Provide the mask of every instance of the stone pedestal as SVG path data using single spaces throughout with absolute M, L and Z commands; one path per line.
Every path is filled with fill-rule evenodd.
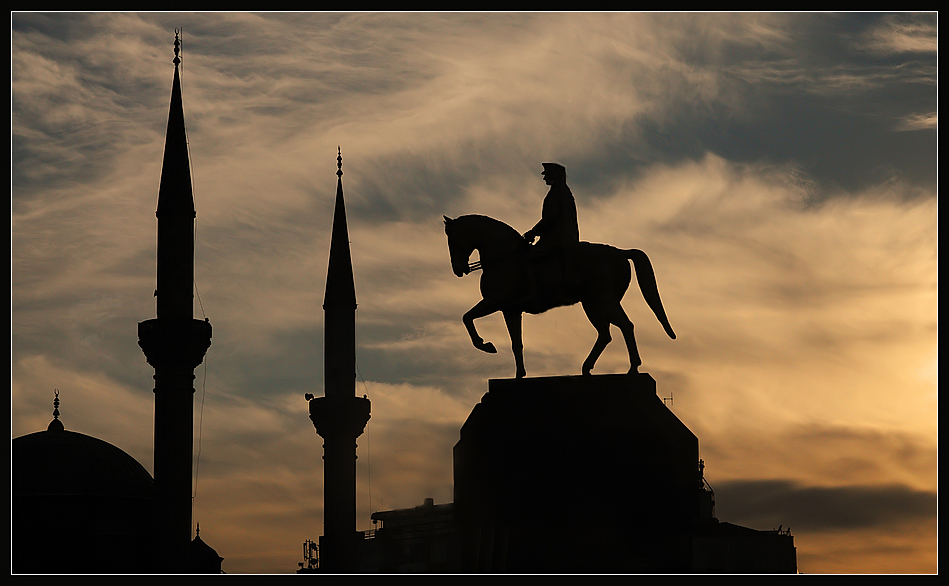
M 656 393 L 656 382 L 647 374 L 635 374 L 490 380 L 488 391 L 465 422 L 454 450 L 455 503 L 465 551 L 463 572 L 666 572 L 689 571 L 691 552 L 691 524 L 698 515 L 701 478 L 697 438 L 663 403 Z

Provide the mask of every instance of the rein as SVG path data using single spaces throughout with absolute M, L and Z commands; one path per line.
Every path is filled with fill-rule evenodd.
M 500 256 L 491 259 L 487 262 L 490 264 L 496 261 L 504 260 L 521 252 L 520 248 L 512 251 Z M 483 269 L 482 259 L 468 264 L 468 268 L 469 272 L 475 271 Z M 531 247 L 528 243 L 525 247 Z

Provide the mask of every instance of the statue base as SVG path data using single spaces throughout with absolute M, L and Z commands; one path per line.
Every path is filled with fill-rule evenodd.
M 691 563 L 692 523 L 700 514 L 702 476 L 699 467 L 698 439 L 664 404 L 656 393 L 656 382 L 647 374 L 630 374 L 489 380 L 488 390 L 463 426 L 454 451 L 455 504 L 466 558 L 462 562 L 470 572 L 688 572 Z

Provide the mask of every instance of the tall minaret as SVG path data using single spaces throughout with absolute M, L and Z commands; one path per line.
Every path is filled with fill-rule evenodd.
M 154 570 L 159 573 L 188 572 L 188 547 L 191 540 L 194 370 L 202 361 L 211 341 L 210 322 L 193 319 L 194 243 L 195 211 L 178 67 L 180 42 L 176 31 L 174 64 L 175 68 L 157 207 L 158 229 L 157 256 L 157 318 L 138 323 L 139 343 L 149 364 L 155 368 L 154 472 L 156 508 L 155 555 Z
M 341 178 L 342 152 L 338 156 L 338 180 L 324 300 L 324 396 L 309 399 L 309 414 L 318 434 L 324 438 L 324 522 L 323 535 L 320 539 L 320 570 L 333 573 L 358 571 L 358 562 L 356 524 L 356 438 L 362 434 L 370 416 L 370 401 L 355 396 L 355 320 L 356 304 L 354 280 Z

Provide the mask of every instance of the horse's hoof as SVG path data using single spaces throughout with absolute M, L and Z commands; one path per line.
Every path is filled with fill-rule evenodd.
M 493 354 L 497 353 L 497 348 L 490 342 L 482 344 L 479 348 L 484 352 Z
M 516 374 L 516 378 L 520 379 L 525 377 L 526 375 L 526 371 L 518 371 Z

